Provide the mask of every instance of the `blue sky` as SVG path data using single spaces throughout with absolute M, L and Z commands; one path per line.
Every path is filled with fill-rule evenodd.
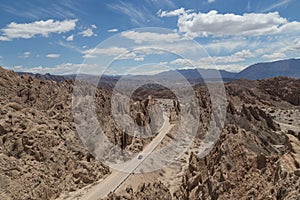
M 76 73 L 79 68 L 83 72 L 96 74 L 104 71 L 109 74 L 123 74 L 127 73 L 138 74 L 151 74 L 160 72 L 167 68 L 172 69 L 196 67 L 224 69 L 230 71 L 239 71 L 253 63 L 300 57 L 300 2 L 296 0 L 193 0 L 186 1 L 172 0 L 133 0 L 129 1 L 121 0 L 89 0 L 39 1 L 35 0 L 27 1 L 16 0 L 0 2 L 0 66 L 17 71 L 25 71 L 41 73 L 65 74 Z

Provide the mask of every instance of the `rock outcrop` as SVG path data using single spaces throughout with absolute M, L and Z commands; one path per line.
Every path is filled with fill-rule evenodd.
M 227 84 L 228 102 L 225 126 L 217 142 L 207 156 L 200 158 L 194 153 L 190 154 L 184 174 L 178 187 L 171 195 L 171 199 L 193 199 L 191 200 L 205 199 L 299 199 L 300 180 L 299 176 L 300 172 L 299 157 L 300 149 L 299 136 L 298 132 L 281 130 L 280 126 L 273 119 L 264 109 L 270 107 L 273 109 L 284 106 L 288 108 L 295 109 L 295 102 L 284 98 L 282 94 L 270 94 L 268 91 L 274 90 L 273 85 L 268 87 L 266 83 L 274 80 L 249 81 L 241 80 Z M 200 110 L 200 126 L 198 132 L 200 140 L 205 133 L 210 117 L 211 112 L 208 92 L 202 86 L 198 86 L 195 91 L 199 100 Z M 135 199 L 138 190 L 134 191 L 130 190 L 132 192 L 126 192 L 126 198 L 123 191 L 113 196 L 117 199 Z M 149 195 L 149 198 L 156 197 L 156 191 L 152 191 Z M 284 79 L 292 85 L 294 84 L 292 79 Z M 293 87 L 292 91 L 297 94 L 297 88 Z M 170 194 L 170 190 L 160 189 Z M 265 88 L 260 88 L 263 84 Z M 173 110 L 176 115 L 175 108 Z
M 113 200 L 117 199 L 132 200 L 148 199 L 163 200 L 170 200 L 173 198 L 172 197 L 168 189 L 165 185 L 160 182 L 156 182 L 154 183 L 144 183 L 139 186 L 137 190 L 138 191 L 132 191 L 134 190 L 130 187 L 126 188 L 126 190 L 119 195 L 114 194 L 110 194 L 108 198 L 105 199 L 108 200 Z
M 77 135 L 71 112 L 71 104 L 72 82 L 68 81 L 57 83 L 52 81 L 38 80 L 26 75 L 19 76 L 13 72 L 0 68 L 0 159 L 0 199 L 54 199 L 62 193 L 73 191 L 95 182 L 110 172 L 108 168 L 94 158 L 85 148 L 82 144 Z

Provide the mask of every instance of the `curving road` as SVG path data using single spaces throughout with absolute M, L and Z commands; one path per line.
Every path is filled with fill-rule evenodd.
M 111 192 L 115 191 L 123 182 L 125 182 L 128 177 L 141 165 L 162 141 L 166 135 L 174 125 L 169 124 L 169 119 L 165 114 L 163 115 L 164 121 L 163 126 L 162 126 L 157 135 L 152 141 L 152 142 L 147 145 L 141 153 L 134 158 L 128 162 L 124 164 L 124 170 L 120 171 L 114 171 L 106 178 L 101 182 L 98 184 L 94 186 L 84 195 L 79 199 L 86 200 L 95 200 L 100 198 L 104 198 L 106 196 Z

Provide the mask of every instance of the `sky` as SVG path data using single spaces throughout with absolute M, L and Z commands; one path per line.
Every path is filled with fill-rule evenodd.
M 296 0 L 162 0 L 133 0 L 129 1 L 121 0 L 89 0 L 39 1 L 35 0 L 27 1 L 16 0 L 12 1 L 1 1 L 0 6 L 0 66 L 16 71 L 24 71 L 36 73 L 66 74 L 83 73 L 97 74 L 102 73 L 115 75 L 120 74 L 153 74 L 172 69 L 199 68 L 211 68 L 237 72 L 254 63 L 300 57 L 300 1 Z

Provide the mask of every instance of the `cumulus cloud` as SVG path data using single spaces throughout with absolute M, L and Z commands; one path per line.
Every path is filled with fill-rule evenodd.
M 60 54 L 47 54 L 46 57 L 49 58 L 59 58 L 60 56 Z
M 134 42 L 140 44 L 144 42 L 172 42 L 177 41 L 181 39 L 181 36 L 177 33 L 168 33 L 164 34 L 162 33 L 146 32 L 128 31 L 122 33 L 121 36 L 128 39 L 134 40 Z
M 184 8 L 180 8 L 172 11 L 164 11 L 160 9 L 157 14 L 159 15 L 157 16 L 164 17 L 168 17 L 177 16 L 191 12 L 191 10 L 186 11 Z
M 193 67 L 194 64 L 192 64 L 196 62 L 195 61 L 188 59 L 178 58 L 174 60 L 169 63 L 175 65 L 180 65 L 185 67 L 189 67 L 189 68 Z
M 15 22 L 12 22 L 6 26 L 7 27 L 1 29 L 2 35 L 0 36 L 0 40 L 3 41 L 7 41 L 18 38 L 28 39 L 40 35 L 44 37 L 48 37 L 51 33 L 57 33 L 59 34 L 67 32 L 72 30 L 75 29 L 76 25 L 77 19 L 68 20 L 60 21 L 56 21 L 52 19 L 49 19 L 45 21 L 42 20 L 29 23 L 25 23 L 19 24 Z
M 84 37 L 89 37 L 96 36 L 98 35 L 94 33 L 93 30 L 94 29 L 98 28 L 97 27 L 97 26 L 93 24 L 92 26 L 91 24 L 91 28 L 86 28 L 88 29 L 84 30 L 83 31 L 78 33 L 78 34 L 83 36 Z
M 66 38 L 66 41 L 73 41 L 74 39 L 74 34 L 71 35 Z
M 214 10 L 207 13 L 197 13 L 189 11 L 185 11 L 184 9 L 179 9 L 169 12 L 161 11 L 159 16 L 166 17 L 174 16 L 178 15 L 178 23 L 177 23 L 179 31 L 186 34 L 191 37 L 203 37 L 212 36 L 216 37 L 221 36 L 235 35 L 236 36 L 255 36 L 271 34 L 278 33 L 300 31 L 300 23 L 295 21 L 290 23 L 286 18 L 281 17 L 278 12 L 264 13 L 246 13 L 242 15 L 232 14 L 234 13 L 220 14 Z
M 98 36 L 93 32 L 92 28 L 89 28 L 79 33 L 79 35 L 83 35 L 81 36 L 85 37 Z

